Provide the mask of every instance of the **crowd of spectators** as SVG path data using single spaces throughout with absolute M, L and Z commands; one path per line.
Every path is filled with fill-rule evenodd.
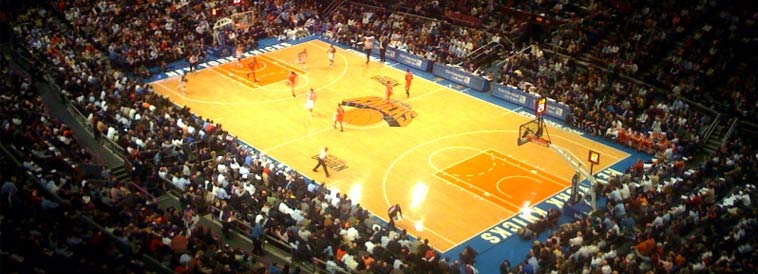
M 603 64 L 599 68 L 579 66 L 572 57 L 546 53 L 540 43 L 536 42 L 521 50 L 515 51 L 504 61 L 500 75 L 487 77 L 503 84 L 514 86 L 525 91 L 550 97 L 571 107 L 570 124 L 596 135 L 606 136 L 628 146 L 647 153 L 664 153 L 668 150 L 677 149 L 691 151 L 701 145 L 702 129 L 711 122 L 712 117 L 697 112 L 675 94 L 666 93 L 638 82 L 622 79 L 614 71 L 616 67 Z M 602 32 L 612 33 L 611 37 L 602 41 L 622 41 L 626 43 L 621 52 L 615 44 L 600 44 L 604 56 L 597 56 L 619 64 L 622 69 L 637 70 L 638 64 L 629 62 L 653 57 L 659 50 L 657 43 L 671 38 L 672 33 L 682 33 L 684 26 L 693 18 L 704 13 L 705 4 L 695 7 L 692 12 L 686 11 L 680 12 L 681 3 L 674 1 L 670 3 L 650 3 L 642 8 L 633 10 L 616 7 L 617 14 L 608 15 L 599 12 L 600 6 L 587 4 L 587 8 L 561 9 L 569 17 L 590 13 L 592 19 L 573 24 L 574 29 L 569 31 L 571 37 L 580 39 L 569 43 L 561 41 L 556 45 L 582 44 L 596 44 Z M 400 45 L 400 48 L 435 61 L 461 65 L 470 71 L 482 73 L 481 69 L 466 65 L 463 59 L 456 59 L 455 37 L 448 32 L 435 30 L 451 24 L 444 21 L 429 20 L 406 16 L 406 24 L 422 25 L 420 34 L 412 33 L 410 37 L 416 38 L 412 47 L 405 46 L 402 38 L 392 35 L 390 45 Z M 387 9 L 370 9 L 363 5 L 347 5 L 345 14 L 354 14 L 353 18 L 346 19 L 338 11 L 333 17 L 333 21 L 342 22 L 347 21 L 348 29 L 343 31 L 338 22 L 336 35 L 327 28 L 326 38 L 336 37 L 338 42 L 354 45 L 362 41 L 360 34 L 385 30 L 382 14 L 388 14 Z M 499 34 L 498 28 L 479 28 L 480 37 L 493 37 Z M 624 20 L 628 26 L 611 28 L 617 20 Z M 651 10 L 659 8 L 665 10 L 659 18 L 653 15 Z M 632 39 L 622 39 L 613 35 L 628 35 L 627 29 L 631 30 Z M 485 8 L 482 13 L 497 14 L 497 9 Z M 365 25 L 371 22 L 376 23 L 361 31 L 361 19 Z M 450 47 L 439 44 L 434 41 L 451 41 Z M 574 55 L 588 50 L 577 47 Z M 386 18 L 399 19 L 399 15 L 393 13 Z M 443 8 L 460 3 L 441 3 Z M 394 29 L 397 21 L 390 21 Z M 404 23 L 399 29 L 408 29 Z M 418 47 L 426 45 L 419 53 Z M 372 14 L 371 18 L 366 19 L 366 14 Z M 425 30 L 434 35 L 425 35 Z M 561 37 L 562 33 L 558 32 L 555 36 Z M 478 48 L 482 43 L 470 48 Z M 462 29 L 467 27 L 455 26 Z
M 675 93 L 702 102 L 719 110 L 746 119 L 750 119 L 755 117 L 756 110 L 755 73 L 751 73 L 749 67 L 755 60 L 751 50 L 758 45 L 758 37 L 755 33 L 755 22 L 758 18 L 758 13 L 753 13 L 748 9 L 741 9 L 742 6 L 736 5 L 722 10 L 706 19 L 702 26 L 683 39 L 680 46 L 676 48 L 661 62 L 652 71 L 649 80 L 660 84 Z
M 2 89 L 7 92 L 0 96 L 1 105 L 0 118 L 2 125 L 0 139 L 4 147 L 15 159 L 3 157 L 0 179 L 3 183 L 0 202 L 0 230 L 2 234 L 0 254 L 4 273 L 27 273 L 54 272 L 66 269 L 76 272 L 101 272 L 109 269 L 127 273 L 139 272 L 142 267 L 140 261 L 130 261 L 124 252 L 118 248 L 118 243 L 106 239 L 104 235 L 91 226 L 71 224 L 81 224 L 79 210 L 89 203 L 98 203 L 99 190 L 82 178 L 81 173 L 77 171 L 77 165 L 91 163 L 95 158 L 79 146 L 70 129 L 55 118 L 48 115 L 29 76 L 11 69 L 10 64 L 0 59 Z M 22 166 L 17 169 L 13 161 L 17 161 Z
M 5 89 L 18 91 L 3 96 L 3 143 L 8 145 L 22 163 L 24 171 L 14 178 L 4 178 L 3 197 L 24 216 L 51 216 L 36 224 L 37 219 L 10 219 L 6 224 L 18 224 L 36 229 L 20 232 L 11 226 L 5 227 L 3 231 L 19 237 L 6 237 L 8 246 L 23 246 L 26 239 L 40 246 L 39 254 L 29 253 L 27 249 L 20 254 L 7 255 L 14 261 L 7 265 L 10 269 L 28 270 L 37 267 L 24 256 L 53 257 L 63 263 L 82 262 L 77 265 L 84 268 L 83 272 L 100 272 L 106 269 L 120 269 L 124 272 L 145 272 L 141 255 L 149 255 L 177 272 L 224 273 L 249 272 L 262 273 L 266 268 L 253 254 L 223 244 L 205 227 L 198 225 L 200 208 L 188 202 L 180 208 L 161 208 L 154 197 L 139 186 L 141 177 L 140 168 L 136 167 L 133 181 L 129 183 L 117 182 L 114 177 L 89 177 L 78 171 L 77 164 L 90 163 L 93 156 L 88 151 L 78 146 L 71 130 L 47 114 L 35 91 L 30 89 L 31 79 L 8 77 Z M 87 62 L 89 52 L 73 50 L 90 47 L 87 42 L 68 36 L 59 27 L 59 22 L 43 9 L 32 9 L 18 15 L 16 33 L 33 47 L 33 53 L 48 59 L 35 64 L 52 72 L 71 73 L 62 77 L 81 83 L 79 91 L 103 82 L 100 74 L 72 73 L 71 63 L 56 63 L 57 58 Z M 58 225 L 85 215 L 105 230 L 87 229 Z M 97 104 L 102 115 L 92 115 L 113 120 L 95 118 L 94 125 L 119 119 L 108 110 L 106 100 L 94 102 L 96 97 L 92 95 L 86 98 Z M 129 140 L 128 133 L 121 139 L 115 134 L 102 132 L 102 135 L 118 140 Z M 104 69 L 104 62 L 90 62 L 93 68 Z M 80 100 L 74 103 L 84 107 L 95 107 Z M 25 172 L 36 180 L 27 180 L 23 178 Z M 37 190 L 32 183 L 40 184 L 45 190 Z M 56 226 L 69 228 L 61 230 L 51 229 Z M 104 241 L 108 234 L 113 243 Z M 38 24 L 27 24 L 36 20 Z M 275 264 L 268 267 L 279 268 Z
M 591 19 L 584 19 L 576 21 L 572 24 L 568 24 L 546 39 L 546 43 L 554 47 L 561 52 L 577 57 L 584 54 L 591 62 L 614 71 L 635 77 L 639 71 L 647 71 L 648 67 L 654 64 L 670 43 L 681 37 L 695 20 L 706 14 L 712 7 L 706 2 L 702 2 L 693 7 L 689 1 L 642 1 L 633 7 L 623 4 L 618 4 L 611 2 L 590 6 Z
M 633 6 L 613 1 L 583 5 L 588 12 L 586 16 L 573 19 L 538 41 L 541 46 L 589 63 L 613 74 L 621 74 L 645 81 L 680 96 L 699 102 L 723 112 L 749 119 L 755 116 L 754 77 L 747 69 L 754 58 L 749 52 L 757 43 L 754 29 L 756 14 L 742 2 L 699 1 L 695 3 L 688 1 L 641 1 Z
M 114 233 L 130 235 L 143 240 L 147 252 L 175 268 L 187 268 L 192 254 L 213 244 L 204 232 L 192 232 L 190 240 L 198 241 L 193 252 L 173 252 L 171 241 L 174 237 L 187 237 L 186 226 L 193 218 L 185 218 L 185 212 L 216 214 L 226 232 L 243 224 L 250 228 L 249 235 L 254 241 L 268 234 L 290 245 L 295 259 L 308 261 L 314 257 L 321 258 L 331 273 L 340 268 L 351 270 L 376 270 L 383 273 L 406 268 L 429 272 L 443 268 L 437 259 L 440 255 L 425 242 L 413 240 L 406 232 L 377 227 L 368 219 L 369 213 L 343 195 L 333 193 L 316 184 L 306 184 L 304 178 L 285 167 L 276 165 L 262 153 L 242 146 L 217 124 L 192 114 L 188 108 L 177 107 L 151 90 L 149 85 L 142 85 L 108 66 L 107 62 L 82 50 L 91 47 L 88 41 L 70 35 L 55 19 L 41 10 L 31 10 L 26 14 L 20 14 L 16 21 L 27 22 L 31 17 L 42 18 L 39 25 L 18 25 L 16 30 L 34 54 L 44 57 L 39 66 L 48 68 L 61 85 L 63 95 L 85 115 L 96 136 L 108 139 L 123 147 L 132 168 L 132 178 L 135 183 L 149 189 L 156 189 L 155 185 L 171 184 L 180 191 L 183 209 L 164 211 L 141 204 L 141 200 L 130 199 L 133 203 L 116 214 L 103 216 L 103 222 L 116 222 Z M 196 267 L 218 266 L 222 262 L 213 256 L 214 252 L 202 253 L 194 261 Z M 456 262 L 450 262 L 444 271 L 467 266 Z M 123 186 L 114 186 L 102 193 L 125 191 Z M 82 62 L 62 62 L 58 60 L 73 60 Z
M 156 1 L 140 5 L 123 5 L 114 1 L 82 1 L 57 7 L 73 29 L 67 27 L 40 8 L 17 15 L 15 31 L 62 87 L 61 93 L 85 115 L 94 133 L 122 146 L 132 166 L 134 183 L 152 189 L 170 183 L 181 195 L 182 209 L 161 210 L 140 192 L 111 182 L 95 187 L 75 179 L 54 188 L 101 224 L 109 224 L 109 232 L 179 271 L 190 269 L 217 272 L 233 272 L 257 267 L 251 256 L 234 249 L 221 247 L 205 228 L 193 228 L 198 213 L 214 213 L 227 230 L 243 227 L 256 244 L 266 234 L 288 244 L 296 260 L 322 259 L 331 274 L 339 268 L 377 273 L 457 273 L 471 270 L 473 261 L 447 261 L 424 241 L 413 240 L 406 232 L 375 225 L 367 212 L 343 194 L 331 192 L 307 180 L 285 166 L 277 165 L 262 153 L 241 145 L 215 122 L 194 115 L 189 108 L 179 108 L 124 72 L 147 76 L 148 68 L 204 53 L 212 38 L 213 9 L 225 16 L 252 8 L 260 12 L 256 26 L 268 36 L 279 36 L 302 27 L 348 45 L 363 41 L 362 36 L 371 35 L 384 43 L 435 61 L 466 66 L 464 56 L 489 41 L 497 41 L 520 27 L 516 20 L 492 23 L 484 29 L 459 26 L 443 21 L 400 15 L 388 9 L 349 5 L 324 19 L 317 14 L 318 2 L 262 1 L 259 7 L 247 2 L 240 7 L 221 2 L 177 3 Z M 613 179 L 602 192 L 609 194 L 607 216 L 594 216 L 565 226 L 545 243 L 536 243 L 527 261 L 517 267 L 526 272 L 548 269 L 576 273 L 596 268 L 603 272 L 680 271 L 751 269 L 752 242 L 744 243 L 745 234 L 755 230 L 754 211 L 749 203 L 755 188 L 741 184 L 755 179 L 754 148 L 738 139 L 696 170 L 683 167 L 699 146 L 703 128 L 711 122 L 677 97 L 631 81 L 622 81 L 612 72 L 578 66 L 571 58 L 589 48 L 586 41 L 598 41 L 595 26 L 612 27 L 600 19 L 579 24 L 582 28 L 559 34 L 577 41 L 550 40 L 555 45 L 582 44 L 567 57 L 546 54 L 538 41 L 507 59 L 497 80 L 524 90 L 549 96 L 572 107 L 571 124 L 594 134 L 607 136 L 641 151 L 656 154 L 656 162 L 635 165 L 624 175 Z M 635 10 L 628 26 L 607 31 L 614 34 L 598 45 L 602 57 L 630 62 L 651 57 L 658 44 L 703 10 L 675 14 L 676 4 L 660 4 L 667 10 L 661 18 L 651 16 L 650 8 Z M 515 6 L 533 12 L 550 5 L 549 15 L 569 19 L 588 12 L 577 8 L 568 9 L 559 1 L 542 1 L 536 6 Z M 499 11 L 490 0 L 487 5 L 474 5 L 470 15 L 485 16 Z M 238 31 L 238 43 L 252 45 L 251 30 Z M 445 1 L 431 5 L 430 10 L 444 9 L 466 1 Z M 55 140 L 72 140 L 64 126 L 58 126 Z M 712 233 L 735 236 L 723 241 L 705 235 Z M 702 228 L 683 238 L 679 235 L 693 227 Z M 702 255 L 715 246 L 719 254 Z M 599 4 L 588 4 L 591 15 Z M 623 243 L 641 242 L 632 249 Z M 31 161 L 27 168 L 32 171 L 38 163 Z M 47 153 L 42 146 L 33 152 Z
M 568 123 L 595 135 L 604 136 L 641 151 L 653 154 L 662 153 L 673 144 L 676 149 L 692 152 L 702 143 L 703 129 L 714 119 L 693 109 L 681 99 L 671 94 L 665 94 L 645 85 L 623 79 L 596 68 L 579 66 L 569 57 L 545 54 L 538 44 L 534 44 L 529 48 L 513 55 L 504 62 L 500 83 L 516 87 L 527 92 L 547 96 L 570 106 L 572 111 Z
M 380 7 L 365 5 L 351 4 L 344 6 L 329 17 L 322 20 L 325 38 L 344 44 L 360 48 L 365 36 L 371 36 L 381 45 L 420 56 L 431 61 L 457 66 L 468 71 L 483 75 L 479 65 L 471 62 L 470 54 L 476 50 L 491 42 L 500 43 L 502 38 L 500 32 L 492 32 L 484 29 L 452 24 L 446 21 L 433 18 L 408 15 L 392 10 Z
M 149 68 L 158 67 L 165 71 L 171 62 L 196 56 L 201 62 L 209 48 L 224 45 L 239 46 L 249 50 L 256 47 L 258 39 L 266 37 L 277 37 L 303 25 L 310 18 L 317 6 L 314 1 L 305 1 L 296 5 L 294 1 L 245 1 L 235 4 L 231 1 L 148 1 L 132 5 L 117 1 L 76 0 L 69 3 L 60 2 L 57 8 L 74 29 L 95 42 L 94 46 L 107 50 L 108 56 L 121 70 L 145 77 L 150 75 Z M 234 19 L 232 25 L 216 30 L 214 24 L 216 20 L 227 17 Z
M 758 268 L 753 259 L 756 255 L 756 239 L 749 236 L 758 226 L 755 207 L 752 203 L 758 196 L 758 192 L 754 184 L 757 174 L 758 155 L 752 143 L 744 141 L 746 136 L 735 139 L 697 167 L 688 168 L 688 155 L 669 160 L 657 158 L 648 163 L 639 162 L 628 169 L 624 174 L 612 177 L 608 184 L 600 186 L 595 190 L 606 197 L 606 208 L 598 214 L 587 216 L 574 222 L 565 223 L 543 242 L 535 241 L 529 254 L 523 262 L 513 267 L 507 260 L 501 267 L 501 273 L 550 273 L 554 271 L 561 273 L 752 273 Z

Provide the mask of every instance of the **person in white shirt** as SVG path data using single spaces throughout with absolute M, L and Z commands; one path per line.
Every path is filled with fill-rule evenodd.
M 358 266 L 358 262 L 355 260 L 354 256 L 349 253 L 343 256 L 342 259 L 343 262 L 348 269 L 351 272 L 356 270 Z
M 243 186 L 244 190 L 248 192 L 250 196 L 253 196 L 256 190 L 255 186 L 251 183 L 249 182 L 245 182 Z
M 374 243 L 370 241 L 366 241 L 364 245 L 365 245 L 366 251 L 373 255 L 373 252 L 375 245 Z
M 317 159 L 318 163 L 317 164 L 312 170 L 312 171 L 317 172 L 319 167 L 323 167 L 326 177 L 329 178 L 329 174 L 327 166 L 325 162 L 325 160 L 328 156 L 328 147 L 324 147 L 319 154 Z
M 368 64 L 372 50 L 373 46 L 374 36 L 372 35 L 367 35 L 365 36 L 364 37 L 364 49 L 366 53 L 366 62 L 364 63 Z
M 187 178 L 177 176 L 173 178 L 172 183 L 178 188 L 183 191 L 185 190 L 188 185 L 190 185 L 190 182 Z
M 570 247 L 571 246 L 581 246 L 583 242 L 583 236 L 581 232 L 577 232 L 577 236 L 576 237 L 569 240 Z
M 216 194 L 216 198 L 220 200 L 225 200 L 231 197 L 229 195 L 227 192 L 224 188 L 218 186 L 214 186 L 213 193 L 214 193 Z
M 329 257 L 331 258 L 325 263 L 327 272 L 332 274 L 336 273 L 338 269 L 340 269 L 338 265 L 334 262 L 333 257 Z

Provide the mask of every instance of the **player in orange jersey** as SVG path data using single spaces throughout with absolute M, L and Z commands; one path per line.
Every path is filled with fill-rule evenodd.
M 336 130 L 336 125 L 339 124 L 340 126 L 340 131 L 344 131 L 343 124 L 344 115 L 345 111 L 342 107 L 341 104 L 338 103 L 335 115 L 335 118 L 333 126 Z
M 246 74 L 246 76 L 249 80 L 250 79 L 250 75 L 252 74 L 254 82 L 258 82 L 256 75 L 257 59 L 256 55 L 255 57 L 254 55 L 253 58 L 251 62 L 247 65 L 249 70 L 251 71 Z
M 393 89 L 392 84 L 388 82 L 386 85 L 386 102 L 389 103 L 391 102 L 390 99 L 393 93 Z
M 408 68 L 406 71 L 405 78 L 405 91 L 408 99 L 409 95 L 409 92 L 411 84 L 411 83 L 414 77 L 413 76 L 413 75 Z
M 291 87 L 292 97 L 296 97 L 295 93 L 294 92 L 295 87 L 297 78 L 299 76 L 293 71 L 292 70 L 290 74 L 288 77 L 288 82 Z

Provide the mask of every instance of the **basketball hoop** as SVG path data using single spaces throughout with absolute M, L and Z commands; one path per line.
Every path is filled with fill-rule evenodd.
M 533 143 L 547 147 L 549 147 L 549 146 L 551 142 L 548 140 L 541 138 L 533 136 L 529 136 L 528 138 L 527 136 L 528 141 Z
M 517 145 L 521 146 L 527 143 L 533 143 L 547 147 L 549 147 L 550 143 L 551 143 L 549 135 L 545 126 L 540 117 L 539 119 L 532 120 L 519 126 L 519 133 L 517 141 Z

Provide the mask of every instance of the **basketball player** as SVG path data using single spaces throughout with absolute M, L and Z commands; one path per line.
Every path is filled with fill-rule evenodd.
M 333 66 L 334 62 L 335 52 L 336 54 L 336 48 L 332 45 L 330 45 L 330 47 L 327 51 L 329 63 L 329 66 Z
M 338 103 L 335 115 L 335 119 L 334 121 L 333 128 L 337 129 L 336 128 L 336 125 L 339 124 L 340 126 L 340 130 L 341 132 L 344 131 L 343 124 L 344 115 L 345 111 L 342 107 L 341 104 Z
M 297 62 L 295 63 L 300 64 L 301 64 L 304 69 L 306 64 L 307 58 L 307 53 L 306 49 L 303 49 L 302 51 L 298 53 Z
M 247 66 L 250 71 L 246 74 L 246 78 L 249 79 L 250 79 L 250 75 L 252 74 L 254 82 L 258 82 L 256 75 L 257 59 L 256 55 L 255 57 L 254 55 L 253 58 L 251 62 L 247 64 Z
M 306 102 L 305 107 L 309 112 L 309 117 L 312 118 L 312 112 L 317 96 L 313 88 L 312 87 L 307 95 L 307 98 Z
M 294 91 L 295 87 L 297 78 L 297 74 L 293 71 L 292 70 L 288 78 L 288 82 L 291 87 L 292 95 L 293 98 L 297 96 L 295 94 Z
M 329 178 L 329 174 L 327 166 L 325 163 L 325 160 L 328 156 L 328 147 L 324 147 L 319 154 L 317 158 L 318 163 L 317 164 L 312 170 L 312 171 L 317 172 L 319 167 L 323 167 L 326 177 Z
M 197 64 L 199 60 L 197 55 L 193 54 L 188 58 L 188 60 L 190 68 L 190 72 L 194 71 L 196 68 Z
M 413 75 L 410 71 L 409 69 L 406 70 L 405 81 L 405 91 L 408 99 L 409 95 L 409 90 L 413 79 Z
M 237 64 L 238 67 L 244 67 L 244 65 L 242 61 L 243 57 L 242 57 L 244 50 L 244 46 L 241 44 L 240 44 L 236 47 L 235 52 L 235 59 L 236 57 L 238 61 Z
M 367 34 L 364 38 L 364 49 L 366 53 L 366 64 L 368 64 L 371 53 L 373 46 L 373 44 L 374 36 L 368 35 Z
M 187 72 L 183 73 L 179 81 L 179 84 L 178 89 L 182 94 L 186 94 L 185 89 L 185 83 L 187 83 L 188 82 L 187 77 Z
M 389 103 L 391 102 L 390 99 L 393 93 L 393 89 L 392 84 L 388 82 L 386 85 L 386 102 Z

